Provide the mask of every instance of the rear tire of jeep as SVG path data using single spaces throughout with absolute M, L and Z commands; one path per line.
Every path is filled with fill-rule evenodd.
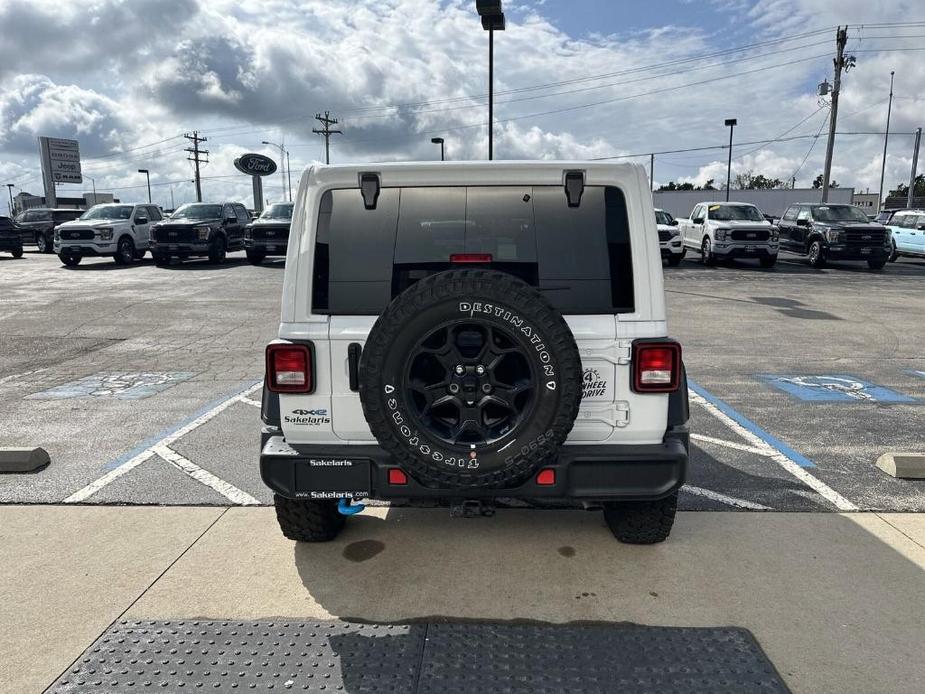
M 576 342 L 564 318 L 536 289 L 511 275 L 485 269 L 443 271 L 417 282 L 393 300 L 374 325 L 362 353 L 358 387 L 365 417 L 379 444 L 422 485 L 444 489 L 509 488 L 523 483 L 554 455 L 573 427 L 581 396 L 581 364 Z
M 36 235 L 35 240 L 36 245 L 38 253 L 48 254 L 53 251 L 52 244 L 46 237 L 44 233 L 40 233 Z
M 326 542 L 335 539 L 345 525 L 345 517 L 337 511 L 337 501 L 294 500 L 274 494 L 274 502 L 278 523 L 285 538 L 299 542 Z
M 23 250 L 24 249 L 21 248 L 14 250 L 11 252 L 14 259 L 19 259 L 23 257 Z
M 669 496 L 655 501 L 632 501 L 608 503 L 604 505 L 604 518 L 613 535 L 621 542 L 629 544 L 653 544 L 665 541 L 670 533 L 676 516 L 678 493 L 676 492 Z

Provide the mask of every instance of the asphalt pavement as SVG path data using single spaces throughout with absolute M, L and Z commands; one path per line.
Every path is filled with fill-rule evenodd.
M 0 446 L 44 446 L 53 462 L 33 475 L 0 475 L 0 502 L 211 505 L 258 505 L 272 502 L 257 473 L 259 414 L 254 387 L 262 378 L 264 345 L 276 335 L 283 264 L 279 259 L 255 268 L 234 253 L 222 267 L 195 260 L 158 269 L 150 260 L 124 268 L 106 259 L 88 259 L 76 268 L 63 268 L 56 257 L 27 252 L 22 260 L 0 259 Z M 873 465 L 885 451 L 925 451 L 925 263 L 903 259 L 877 274 L 851 263 L 816 271 L 794 257 L 767 271 L 745 262 L 708 269 L 692 258 L 665 270 L 671 334 L 682 342 L 693 394 L 692 421 L 694 435 L 689 480 L 680 500 L 683 510 L 925 511 L 925 481 L 894 480 Z

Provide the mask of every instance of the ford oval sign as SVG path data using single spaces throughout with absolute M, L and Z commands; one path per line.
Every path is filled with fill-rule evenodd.
M 275 173 L 277 169 L 276 163 L 268 157 L 257 153 L 247 153 L 234 160 L 234 166 L 240 171 L 245 174 L 255 176 L 266 176 Z

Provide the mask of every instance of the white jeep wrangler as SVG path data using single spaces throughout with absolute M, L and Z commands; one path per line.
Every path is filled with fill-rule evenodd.
M 278 520 L 285 537 L 305 542 L 332 540 L 363 498 L 489 510 L 497 498 L 573 504 L 602 509 L 609 527 L 620 541 L 658 543 L 669 535 L 687 466 L 689 441 L 687 389 L 679 344 L 667 338 L 665 298 L 655 215 L 644 169 L 635 165 L 580 162 L 437 162 L 314 167 L 302 175 L 292 222 L 284 280 L 279 338 L 267 346 L 260 475 L 274 492 Z

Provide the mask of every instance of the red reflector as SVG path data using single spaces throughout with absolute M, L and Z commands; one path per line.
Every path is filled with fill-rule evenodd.
M 267 363 L 267 384 L 269 389 L 274 392 L 296 392 L 307 393 L 312 391 L 312 376 L 311 353 L 307 345 L 272 344 L 267 347 L 266 359 Z
M 390 468 L 388 471 L 388 483 L 391 485 L 405 485 L 408 483 L 408 479 L 404 471 L 398 468 Z
M 450 263 L 492 263 L 492 255 L 485 253 L 461 253 L 459 254 L 450 254 Z
M 638 343 L 634 345 L 633 371 L 634 375 L 633 380 L 634 390 L 638 392 L 671 392 L 677 389 L 680 383 L 681 357 L 681 349 L 679 344 L 672 342 L 659 342 L 657 343 Z
M 555 485 L 556 477 L 554 468 L 546 468 L 539 472 L 536 477 L 536 484 L 542 486 L 550 486 Z

